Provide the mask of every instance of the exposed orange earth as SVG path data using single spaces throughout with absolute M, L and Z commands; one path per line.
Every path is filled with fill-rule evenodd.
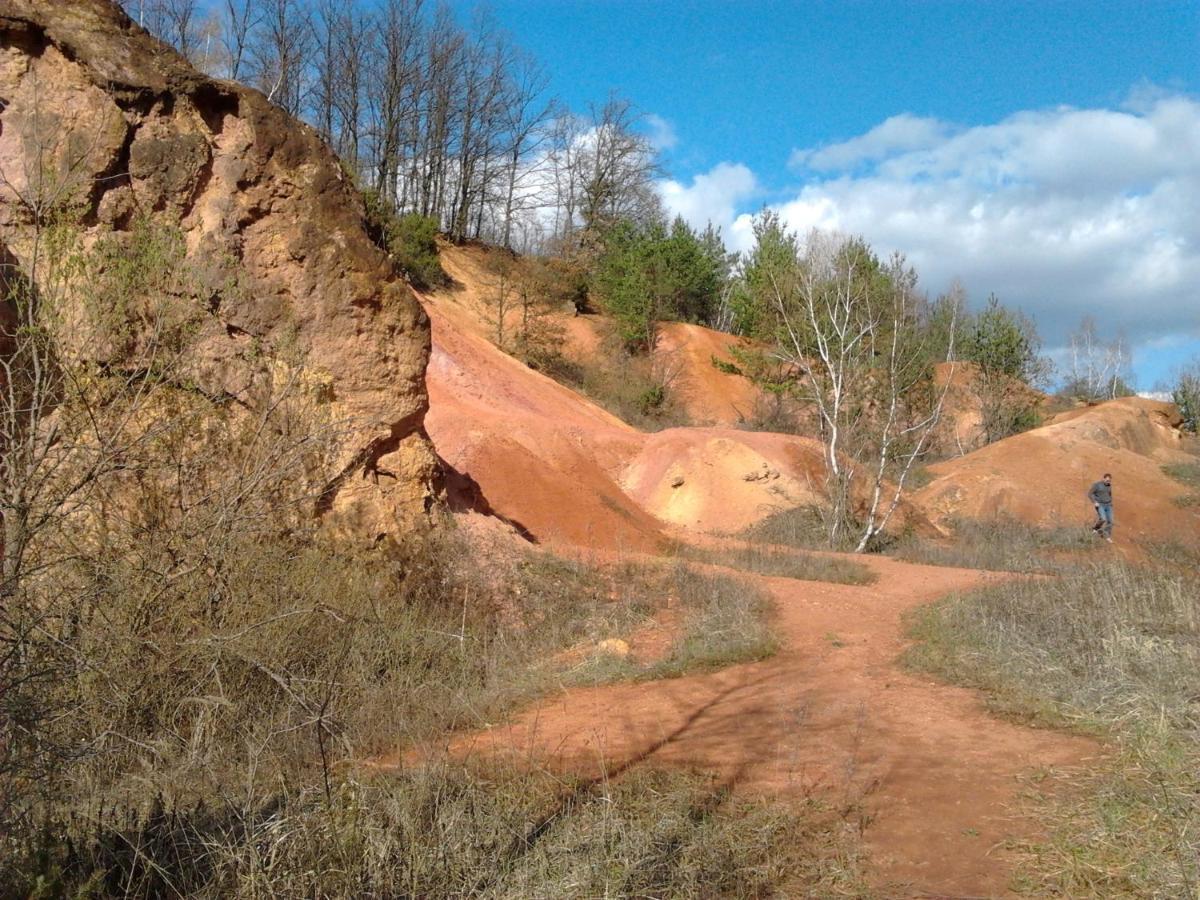
M 806 437 L 743 431 L 722 426 L 677 428 L 651 434 L 640 433 L 581 396 L 504 353 L 490 341 L 483 305 L 487 284 L 477 248 L 453 248 L 443 258 L 456 286 L 421 296 L 432 323 L 433 350 L 427 374 L 430 408 L 425 425 L 442 460 L 478 486 L 489 508 L 539 540 L 613 549 L 644 550 L 659 547 L 669 527 L 708 533 L 734 533 L 780 508 L 815 503 L 821 470 L 821 445 Z M 689 352 L 702 376 L 712 374 L 733 384 L 729 397 L 743 390 L 743 377 L 721 373 L 704 354 L 716 351 L 721 336 L 695 325 L 668 332 L 701 337 L 703 349 Z
M 912 565 L 876 557 L 868 563 L 879 575 L 878 585 L 860 587 L 757 577 L 775 598 L 782 649 L 768 660 L 665 681 L 570 689 L 485 732 L 455 738 L 447 749 L 458 755 L 500 754 L 589 777 L 615 777 L 631 765 L 675 766 L 713 772 L 728 785 L 760 795 L 798 800 L 816 793 L 871 820 L 864 831 L 872 879 L 885 897 L 997 896 L 1006 893 L 1015 855 L 1004 850 L 1006 842 L 1037 837 L 1033 826 L 1016 809 L 1021 776 L 1036 769 L 1084 766 L 1100 752 L 1091 740 L 1007 723 L 988 714 L 976 693 L 907 672 L 895 663 L 904 646 L 901 617 L 905 612 L 948 593 L 984 583 L 987 573 Z
M 671 321 L 660 326 L 655 353 L 673 376 L 672 391 L 689 421 L 699 424 L 734 425 L 752 418 L 761 392 L 744 376 L 720 370 L 713 362 L 736 363 L 729 348 L 749 346 L 744 339 L 696 325 Z M 442 267 L 452 280 L 452 286 L 435 292 L 441 307 L 459 328 L 495 342 L 497 312 L 495 302 L 498 283 L 495 266 L 501 251 L 473 244 L 458 245 L 445 241 L 438 243 Z M 562 351 L 566 358 L 582 364 L 597 359 L 605 337 L 605 321 L 595 315 L 576 315 L 566 309 L 551 317 L 564 336 Z
M 577 773 L 613 775 L 640 762 L 712 770 L 744 791 L 799 798 L 812 791 L 859 801 L 871 821 L 865 832 L 873 879 L 885 896 L 998 896 L 1007 893 L 1014 860 L 1005 843 L 1033 835 L 1033 824 L 1018 811 L 1019 777 L 1038 768 L 1085 765 L 1100 749 L 1088 740 L 1000 721 L 988 714 L 977 694 L 906 672 L 896 662 L 905 644 L 902 615 L 910 609 L 997 576 L 870 557 L 878 584 L 849 586 L 742 575 L 768 589 L 776 601 L 781 651 L 769 660 L 666 681 L 567 690 L 483 734 L 454 737 L 453 752 L 512 753 Z M 820 502 L 821 447 L 813 439 L 706 425 L 642 434 L 572 391 L 505 355 L 489 339 L 472 248 L 454 248 L 443 257 L 458 286 L 421 297 L 433 323 L 427 430 L 441 458 L 457 473 L 451 486 L 540 542 L 601 554 L 660 552 L 665 539 L 734 533 L 777 508 Z M 1103 471 L 1114 472 L 1119 541 L 1197 530 L 1196 513 L 1171 502 L 1185 490 L 1160 472 L 1162 465 L 1182 458 L 1171 406 L 1133 399 L 1074 411 L 1039 429 L 931 467 L 935 479 L 914 495 L 915 505 L 947 530 L 955 517 L 1009 515 L 1038 524 L 1087 524 L 1091 512 L 1083 494 Z M 719 422 L 746 400 L 744 383 L 710 365 L 728 337 L 693 326 L 670 326 L 663 333 Z M 569 331 L 572 353 L 599 346 L 594 322 L 580 318 Z
M 713 364 L 714 359 L 724 363 L 736 363 L 729 348 L 748 345 L 741 339 L 700 326 L 686 323 L 673 322 L 661 324 L 655 351 L 668 365 L 677 367 L 679 375 L 675 389 L 689 419 L 697 423 L 733 425 L 752 419 L 762 393 L 744 376 L 723 371 Z
M 1185 487 L 1162 472 L 1162 466 L 1195 459 L 1182 451 L 1179 414 L 1172 405 L 1142 398 L 1123 398 L 1061 414 L 1048 425 L 998 442 L 961 457 L 929 466 L 933 480 L 909 498 L 935 522 L 948 524 L 954 517 L 984 519 L 1007 516 L 1039 526 L 1087 525 L 1095 518 L 1086 496 L 1088 488 L 1106 472 L 1113 473 L 1115 524 L 1114 539 L 1119 543 L 1143 539 L 1195 541 L 1200 534 L 1200 509 L 1173 502 L 1187 494 Z

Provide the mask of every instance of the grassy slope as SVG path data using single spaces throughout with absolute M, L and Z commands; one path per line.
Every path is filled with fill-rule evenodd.
M 398 775 L 375 775 L 322 762 L 311 721 L 273 738 L 280 745 L 272 752 L 232 753 L 235 734 L 254 735 L 252 723 L 198 737 L 205 747 L 163 747 L 159 759 L 143 759 L 136 780 L 123 775 L 133 763 L 110 760 L 102 772 L 81 773 L 91 787 L 54 827 L 30 844 L 9 843 L 0 893 L 235 896 L 285 895 L 360 896 L 763 896 L 786 883 L 790 893 L 855 895 L 861 887 L 857 843 L 838 817 L 815 801 L 800 809 L 738 800 L 700 775 L 636 771 L 612 782 L 575 784 L 536 770 L 485 770 L 445 759 Z M 598 569 L 539 553 L 483 560 L 452 537 L 434 540 L 390 563 L 324 558 L 317 581 L 293 577 L 284 593 L 344 585 L 321 645 L 342 652 L 322 654 L 337 671 L 314 671 L 311 677 L 331 679 L 330 737 L 336 754 L 360 757 L 456 729 L 479 727 L 563 682 L 668 677 L 769 655 L 775 648 L 768 597 L 738 579 L 696 571 L 685 564 L 624 564 Z M 594 653 L 582 667 L 555 663 L 560 651 L 622 636 L 644 624 L 669 595 L 682 611 L 680 634 L 663 659 L 643 664 Z M 299 627 L 268 635 L 244 653 L 288 655 L 311 638 L 311 628 Z M 142 689 L 165 692 L 177 693 L 181 683 L 162 681 Z M 197 769 L 192 752 L 204 752 L 212 761 Z M 263 696 L 261 717 L 274 709 Z
M 1110 561 L 1078 567 L 1057 577 L 1020 580 L 939 602 L 913 618 L 913 636 L 919 641 L 907 656 L 909 664 L 986 692 L 994 709 L 1035 723 L 1076 728 L 1105 737 L 1114 749 L 1091 770 L 1066 778 L 1039 811 L 1049 837 L 1030 847 L 1018 886 L 1036 895 L 1101 896 L 1195 896 L 1200 877 L 1200 750 L 1196 738 L 1200 717 L 1200 583 L 1196 571 L 1158 565 L 1138 567 Z

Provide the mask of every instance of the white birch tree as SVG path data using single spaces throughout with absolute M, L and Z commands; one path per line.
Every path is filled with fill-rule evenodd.
M 930 346 L 918 325 L 919 301 L 915 273 L 899 254 L 882 266 L 863 241 L 812 232 L 790 266 L 768 270 L 769 296 L 778 325 L 774 354 L 797 373 L 794 388 L 800 400 L 814 412 L 823 446 L 829 508 L 825 519 L 830 546 L 846 544 L 863 553 L 884 531 L 900 504 L 910 471 L 927 450 L 942 412 L 950 380 L 939 390 L 932 383 Z M 953 359 L 953 324 L 948 348 L 943 349 L 944 359 Z

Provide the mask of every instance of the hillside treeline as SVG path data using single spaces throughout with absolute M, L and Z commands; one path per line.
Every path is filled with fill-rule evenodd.
M 447 4 L 416 0 L 123 0 L 130 16 L 210 74 L 247 83 L 318 130 L 360 182 L 381 238 L 416 284 L 432 285 L 440 278 L 434 238 L 439 231 L 454 240 L 472 239 L 569 261 L 566 277 L 547 297 L 573 296 L 582 310 L 591 298 L 615 316 L 625 349 L 642 353 L 653 345 L 655 321 L 682 320 L 747 336 L 768 337 L 772 315 L 761 285 L 772 262 L 801 244 L 768 214 L 755 227 L 755 245 L 743 260 L 727 251 L 717 230 L 697 231 L 681 220 L 668 221 L 654 186 L 660 164 L 636 108 L 620 97 L 599 98 L 584 111 L 572 111 L 550 94 L 547 71 L 484 11 L 477 9 L 465 22 Z M 991 365 L 984 344 L 1003 339 L 1003 374 L 1044 388 L 1051 374 L 1032 320 L 990 298 L 973 337 L 963 290 L 955 288 L 960 337 L 949 358 Z M 1121 335 L 1103 338 L 1095 322 L 1085 319 L 1071 337 L 1067 356 L 1056 375 L 1066 394 L 1093 400 L 1130 392 L 1130 352 Z M 948 306 L 931 313 L 944 331 Z M 991 440 L 1018 425 L 987 429 Z
M 514 249 L 532 250 L 608 219 L 640 218 L 657 204 L 650 183 L 655 161 L 650 142 L 636 129 L 637 117 L 628 103 L 616 97 L 601 98 L 585 112 L 573 112 L 549 95 L 547 72 L 484 13 L 477 13 L 463 26 L 448 6 L 417 0 L 369 0 L 357 4 L 334 0 L 124 0 L 131 18 L 176 48 L 203 72 L 255 86 L 286 111 L 314 125 L 369 192 L 394 214 L 427 217 L 454 239 L 480 238 Z

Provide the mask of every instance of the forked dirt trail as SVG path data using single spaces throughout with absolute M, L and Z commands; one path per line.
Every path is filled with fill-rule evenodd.
M 1022 727 L 989 716 L 976 692 L 943 685 L 901 670 L 896 661 L 904 646 L 902 615 L 914 607 L 992 577 L 980 572 L 919 566 L 879 558 L 868 560 L 880 577 L 876 584 L 862 587 L 758 577 L 776 599 L 781 650 L 769 660 L 672 680 L 566 690 L 491 731 L 456 739 L 454 753 L 513 754 L 581 774 L 613 773 L 635 764 L 682 766 L 710 771 L 742 790 L 784 797 L 818 793 L 836 805 L 859 806 L 869 822 L 865 834 L 873 878 L 886 896 L 1001 896 L 1007 892 L 1012 861 L 1002 846 L 1009 839 L 1031 836 L 1032 824 L 1017 817 L 1018 776 L 1041 767 L 1079 765 L 1098 752 L 1095 744 L 1082 738 Z
M 569 690 L 482 734 L 451 738 L 458 753 L 509 753 L 583 774 L 618 773 L 630 765 L 676 765 L 714 772 L 741 790 L 797 798 L 813 793 L 863 818 L 872 874 L 882 896 L 1002 896 L 1008 891 L 1014 858 L 1005 843 L 1034 835 L 1035 824 L 1018 813 L 1019 776 L 1045 767 L 1086 765 L 1101 750 L 1083 738 L 1018 726 L 987 714 L 979 694 L 904 671 L 896 662 L 905 645 L 902 616 L 914 607 L 997 576 L 869 558 L 880 579 L 875 585 L 860 587 L 756 577 L 775 597 L 782 650 L 770 660 L 673 680 Z M 443 259 L 455 285 L 421 297 L 432 323 L 433 351 L 427 374 L 430 405 L 426 428 L 457 489 L 457 509 L 494 514 L 536 542 L 586 554 L 661 553 L 676 538 L 694 543 L 740 532 L 776 510 L 819 505 L 823 447 L 814 438 L 736 428 L 755 395 L 745 379 L 712 362 L 733 339 L 695 326 L 664 328 L 665 347 L 684 376 L 682 392 L 698 425 L 640 433 L 576 392 L 519 362 L 493 344 L 483 251 L 446 247 Z M 933 479 L 900 510 L 913 527 L 947 531 L 957 517 L 991 519 L 1000 514 L 1037 527 L 1087 527 L 1092 511 L 1084 499 L 1088 485 L 1109 470 L 1120 487 L 1118 541 L 1166 540 L 1195 531 L 1200 515 L 1162 466 L 1185 463 L 1177 410 L 1165 403 L 1126 398 L 1062 414 L 1045 426 L 928 467 Z M 562 316 L 566 351 L 582 360 L 599 351 L 601 333 L 590 319 Z

